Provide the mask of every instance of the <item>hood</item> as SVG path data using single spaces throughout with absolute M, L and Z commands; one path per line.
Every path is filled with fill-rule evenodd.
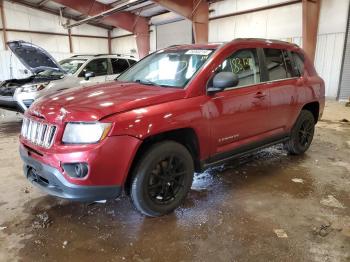
M 149 86 L 136 83 L 114 82 L 100 85 L 85 87 L 78 87 L 58 93 L 54 93 L 38 99 L 30 108 L 28 112 L 30 114 L 40 116 L 52 123 L 56 123 L 74 121 L 96 121 L 110 115 L 134 109 L 142 108 L 148 106 L 185 98 L 185 90 L 173 88 L 165 88 L 153 86 Z
M 24 66 L 34 74 L 36 74 L 42 71 L 49 69 L 64 72 L 64 71 L 56 60 L 45 50 L 40 47 L 28 42 L 22 41 L 11 41 L 6 43 L 13 53 L 14 53 Z

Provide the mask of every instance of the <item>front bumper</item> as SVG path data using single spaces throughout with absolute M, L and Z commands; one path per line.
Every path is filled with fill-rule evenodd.
M 1 108 L 12 111 L 20 112 L 24 112 L 25 110 L 20 105 L 14 98 L 15 97 L 9 96 L 0 96 L 0 108 Z
M 120 185 L 104 186 L 86 186 L 74 184 L 69 182 L 58 169 L 55 168 L 40 162 L 29 156 L 27 151 L 22 146 L 20 149 L 20 155 L 24 163 L 24 173 L 26 177 L 31 183 L 45 192 L 51 195 L 62 198 L 72 200 L 84 202 L 89 201 L 94 201 L 110 199 L 114 199 L 120 195 L 122 189 Z

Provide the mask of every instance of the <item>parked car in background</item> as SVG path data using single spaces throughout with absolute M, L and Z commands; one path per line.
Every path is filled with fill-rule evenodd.
M 325 98 L 324 82 L 317 74 L 312 63 L 298 46 L 286 42 L 257 39 L 238 39 L 223 45 L 211 44 L 174 46 L 151 54 L 118 77 L 118 81 L 78 90 L 70 90 L 47 96 L 36 102 L 25 114 L 20 139 L 20 153 L 24 163 L 25 176 L 34 184 L 51 195 L 79 201 L 92 201 L 116 198 L 124 188 L 138 210 L 148 216 L 159 216 L 172 211 L 182 203 L 191 187 L 194 173 L 269 146 L 282 142 L 291 154 L 302 154 L 310 147 L 313 138 L 315 125 L 323 113 Z
M 58 62 L 46 51 L 40 47 L 30 43 L 22 41 L 12 41 L 7 43 L 12 52 L 17 56 L 22 63 L 32 74 L 30 77 L 22 79 L 12 79 L 4 81 L 0 84 L 0 108 L 16 111 L 23 112 L 38 98 L 49 93 L 74 87 L 91 85 L 113 80 L 122 72 L 127 69 L 137 61 L 134 57 L 119 55 L 98 54 L 94 55 L 76 55 Z

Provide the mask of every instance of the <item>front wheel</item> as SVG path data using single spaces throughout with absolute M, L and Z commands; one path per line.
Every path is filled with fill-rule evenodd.
M 294 155 L 299 155 L 304 153 L 310 146 L 313 139 L 315 127 L 315 120 L 313 115 L 310 111 L 302 110 L 292 130 L 290 138 L 285 144 L 285 148 L 286 148 L 288 152 Z
M 194 166 L 192 157 L 188 150 L 182 145 L 178 143 L 170 141 L 157 143 L 152 146 L 143 154 L 134 171 L 130 193 L 133 204 L 139 211 L 145 215 L 153 217 L 164 215 L 172 211 L 182 203 L 191 187 L 193 179 L 194 170 Z

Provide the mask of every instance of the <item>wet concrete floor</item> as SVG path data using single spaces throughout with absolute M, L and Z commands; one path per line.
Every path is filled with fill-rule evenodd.
M 192 189 L 184 204 L 172 214 L 159 218 L 146 218 L 136 211 L 126 196 L 107 203 L 81 204 L 57 199 L 43 194 L 29 184 L 22 174 L 21 163 L 18 153 L 18 138 L 21 122 L 20 116 L 8 116 L 0 118 L 0 261 L 269 261 L 350 261 L 350 123 L 342 121 L 345 117 L 350 121 L 350 109 L 335 102 L 328 102 L 323 120 L 318 124 L 314 142 L 310 149 L 304 156 L 288 156 L 281 146 L 276 146 L 218 168 L 209 170 L 201 174 L 196 174 Z

